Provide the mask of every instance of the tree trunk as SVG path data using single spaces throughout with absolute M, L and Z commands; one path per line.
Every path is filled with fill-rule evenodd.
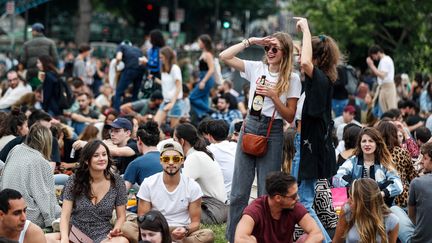
M 82 43 L 88 43 L 90 38 L 90 25 L 92 14 L 92 9 L 91 0 L 79 0 L 79 5 L 78 24 L 76 29 L 75 38 L 75 43 L 78 45 Z

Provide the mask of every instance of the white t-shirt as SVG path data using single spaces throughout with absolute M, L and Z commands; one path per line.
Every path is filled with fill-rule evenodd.
M 384 56 L 380 61 L 378 66 L 378 70 L 386 73 L 386 75 L 384 79 L 382 79 L 379 77 L 377 77 L 378 84 L 389 83 L 393 83 L 394 81 L 394 72 L 395 72 L 393 60 L 388 55 L 384 55 Z
M 225 140 L 219 143 L 209 144 L 208 149 L 214 154 L 215 160 L 219 163 L 224 179 L 225 190 L 227 194 L 227 198 L 229 198 L 231 189 L 233 173 L 234 173 L 234 165 L 237 143 Z
M 271 87 L 276 87 L 278 79 L 274 74 L 270 75 L 269 70 L 267 65 L 260 61 L 252 61 L 244 60 L 245 72 L 240 73 L 241 77 L 245 78 L 250 82 L 250 86 L 248 107 L 250 108 L 252 104 L 253 97 L 256 89 L 257 84 L 261 78 L 262 74 L 266 76 L 266 80 L 265 85 Z M 282 103 L 285 104 L 288 98 L 299 98 L 301 93 L 301 84 L 299 75 L 293 72 L 292 71 L 290 83 L 288 91 L 284 93 L 279 97 Z M 266 97 L 265 96 L 263 108 L 261 114 L 268 117 L 271 117 L 275 108 L 274 104 L 270 98 Z M 276 112 L 275 119 L 280 119 L 282 118 L 278 112 Z
M 176 80 L 180 81 L 181 84 L 182 80 L 181 70 L 177 64 L 173 64 L 171 68 L 170 73 L 162 72 L 161 76 L 162 84 L 161 82 L 162 89 L 162 93 L 165 102 L 169 102 L 174 97 L 176 90 Z M 183 92 L 181 88 L 180 91 L 177 97 L 177 99 L 182 99 L 183 95 Z
M 302 112 L 305 99 L 305 92 L 303 92 L 300 97 L 298 101 L 297 102 L 297 106 L 296 110 L 295 119 L 294 119 L 295 121 L 300 120 L 301 122 L 302 116 Z
M 205 153 L 201 151 L 196 151 L 195 149 L 191 148 L 188 152 L 184 163 L 184 167 L 182 171 L 183 174 L 195 180 L 200 186 L 204 196 L 209 196 L 217 199 L 223 203 L 227 200 L 227 195 L 225 191 L 224 179 L 220 165 L 215 161 L 214 161 Z
M 144 179 L 137 194 L 137 197 L 148 202 L 151 202 L 152 208 L 161 212 L 165 217 L 169 226 L 175 227 L 178 226 L 187 226 L 191 222 L 188 209 L 189 204 L 197 200 L 202 197 L 202 193 L 198 184 L 192 179 L 181 174 L 181 176 L 179 184 L 175 190 L 171 192 L 167 190 L 163 181 L 163 172 L 161 172 Z
M 101 94 L 95 99 L 95 103 L 100 107 L 106 106 L 110 107 L 111 105 L 110 99 L 111 101 L 111 99 L 106 97 L 105 95 Z

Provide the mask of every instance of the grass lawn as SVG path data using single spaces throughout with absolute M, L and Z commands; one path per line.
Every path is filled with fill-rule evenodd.
M 227 224 L 221 224 L 219 225 L 201 225 L 201 227 L 202 229 L 207 228 L 205 229 L 210 229 L 214 232 L 215 236 L 215 238 L 214 242 L 217 243 L 225 243 L 228 241 L 225 239 L 226 225 Z

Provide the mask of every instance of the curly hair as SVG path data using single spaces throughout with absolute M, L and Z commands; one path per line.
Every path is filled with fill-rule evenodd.
M 337 66 L 341 58 L 341 54 L 338 46 L 334 39 L 329 36 L 323 35 L 319 35 L 321 36 L 316 36 L 312 37 L 312 48 L 313 52 L 312 55 L 312 59 L 316 61 L 317 67 L 323 71 L 329 78 L 334 83 L 337 79 L 338 75 L 337 70 Z
M 19 130 L 28 120 L 27 116 L 18 109 L 14 108 L 5 118 L 3 123 L 0 128 L 0 137 L 6 136 L 9 135 L 17 136 L 21 136 L 21 134 L 19 134 Z
M 75 172 L 72 193 L 75 198 L 83 195 L 90 199 L 94 198 L 91 188 L 92 179 L 90 173 L 89 165 L 93 156 L 100 146 L 103 146 L 106 150 L 107 155 L 108 159 L 108 164 L 104 171 L 105 178 L 110 180 L 113 187 L 115 184 L 115 178 L 112 169 L 113 162 L 108 148 L 103 141 L 99 140 L 93 140 L 85 145 L 80 153 L 79 164 Z

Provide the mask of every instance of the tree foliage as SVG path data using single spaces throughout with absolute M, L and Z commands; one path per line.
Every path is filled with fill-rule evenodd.
M 338 41 L 340 47 L 346 55 L 349 62 L 362 68 L 366 67 L 365 61 L 367 54 L 368 47 L 373 44 L 378 44 L 383 47 L 386 53 L 393 57 L 397 73 L 429 72 L 432 70 L 432 50 L 431 46 L 432 14 L 432 1 L 412 0 L 396 1 L 376 0 L 372 1 L 346 0 L 316 0 L 312 1 L 294 0 L 291 7 L 294 14 L 307 17 L 310 23 L 313 34 L 326 33 Z

